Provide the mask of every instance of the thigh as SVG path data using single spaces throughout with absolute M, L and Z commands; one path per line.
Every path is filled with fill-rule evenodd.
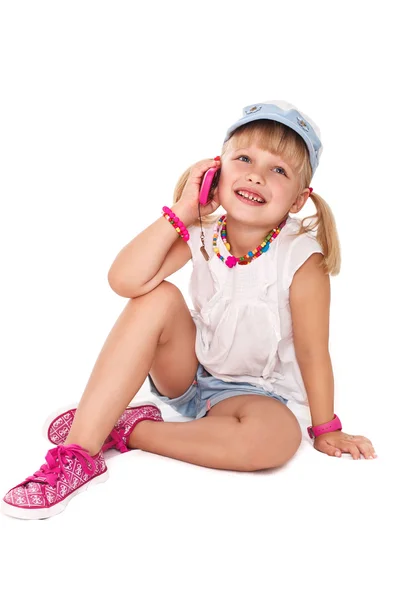
M 157 389 L 161 395 L 173 398 L 181 396 L 190 386 L 195 378 L 199 361 L 195 353 L 196 327 L 188 307 L 180 290 L 170 282 L 164 281 L 158 287 L 163 286 L 168 311 L 165 325 L 157 347 L 155 357 L 149 373 Z
M 243 423 L 247 423 L 250 438 L 260 457 L 263 455 L 267 456 L 273 450 L 275 459 L 283 462 L 293 455 L 300 446 L 302 438 L 302 431 L 296 416 L 285 404 L 272 397 L 248 394 L 229 398 L 221 401 L 210 409 L 206 416 L 234 416 Z
M 263 397 L 249 394 L 223 400 L 211 408 L 207 415 L 217 419 L 223 416 L 234 416 L 240 421 L 243 428 L 242 439 L 247 440 L 247 448 L 248 460 L 252 470 L 266 469 L 283 465 L 294 456 L 299 448 L 302 439 L 301 428 L 293 412 L 284 404 L 275 398 L 268 396 Z

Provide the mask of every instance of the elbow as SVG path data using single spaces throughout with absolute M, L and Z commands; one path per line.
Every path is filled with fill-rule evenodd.
M 126 284 L 116 277 L 114 273 L 111 268 L 108 274 L 108 283 L 112 290 L 118 295 L 122 297 L 129 298 L 136 296 L 132 293 L 128 292 Z

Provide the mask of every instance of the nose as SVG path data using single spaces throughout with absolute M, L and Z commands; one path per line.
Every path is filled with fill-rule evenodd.
M 247 179 L 253 183 L 260 183 L 258 184 L 263 185 L 265 184 L 265 180 L 259 175 L 255 173 L 251 174 L 250 172 L 247 176 Z

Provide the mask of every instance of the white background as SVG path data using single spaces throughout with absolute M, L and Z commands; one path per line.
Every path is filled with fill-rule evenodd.
M 0 77 L 1 309 L 0 314 L 1 496 L 41 466 L 49 445 L 41 436 L 41 426 L 48 413 L 67 403 L 78 403 L 100 349 L 127 300 L 116 295 L 108 285 L 107 272 L 119 250 L 158 217 L 164 204 L 171 206 L 173 189 L 181 173 L 195 161 L 219 155 L 227 128 L 241 116 L 243 105 L 281 98 L 307 113 L 320 127 L 324 149 L 312 186 L 331 205 L 343 250 L 341 275 L 331 278 L 332 294 L 330 348 L 335 377 L 335 407 L 346 432 L 370 437 L 380 458 L 373 461 L 331 458 L 316 451 L 306 439 L 291 463 L 274 473 L 240 473 L 211 470 L 140 451 L 110 458 L 110 481 L 73 499 L 64 513 L 46 521 L 27 522 L 0 516 L 0 541 L 3 557 L 0 587 L 15 596 L 108 598 L 110 594 L 146 599 L 159 598 L 310 598 L 395 597 L 398 591 L 396 554 L 399 528 L 397 485 L 399 336 L 398 248 L 399 152 L 398 33 L 393 2 L 188 2 L 18 1 L 0 2 Z M 179 286 L 191 308 L 188 289 L 191 261 L 169 280 Z M 310 200 L 298 217 L 315 213 Z

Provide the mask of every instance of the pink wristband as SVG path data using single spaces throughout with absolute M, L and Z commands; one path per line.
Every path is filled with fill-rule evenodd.
M 163 215 L 174 227 L 181 237 L 186 241 L 190 240 L 190 235 L 182 221 L 181 221 L 171 209 L 166 206 L 162 207 Z
M 336 431 L 342 429 L 342 424 L 338 416 L 334 413 L 334 419 L 326 423 L 319 425 L 306 427 L 310 438 L 314 438 L 325 433 Z

